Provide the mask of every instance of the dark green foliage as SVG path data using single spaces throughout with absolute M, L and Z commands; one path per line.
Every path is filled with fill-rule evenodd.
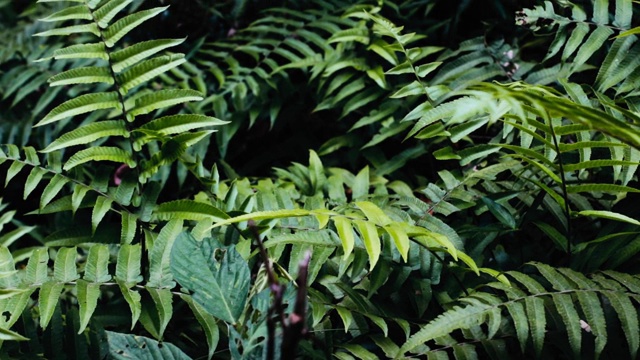
M 638 5 L 630 1 L 488 2 L 325 0 L 263 2 L 252 1 L 43 0 L 0 2 L 0 172 L 3 189 L 0 209 L 0 351 L 4 358 L 270 358 L 294 349 L 302 358 L 514 358 L 636 358 L 639 346 L 640 252 L 638 167 L 640 163 Z

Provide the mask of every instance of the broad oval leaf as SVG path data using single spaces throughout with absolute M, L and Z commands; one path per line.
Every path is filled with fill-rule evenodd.
M 232 324 L 237 323 L 243 311 L 251 283 L 251 275 L 249 267 L 246 262 L 233 246 L 229 248 L 224 248 L 214 240 L 210 238 L 198 242 L 189 232 L 183 232 L 175 242 L 171 255 L 171 270 L 176 280 L 184 287 L 192 291 L 194 300 L 213 316 Z M 216 255 L 219 251 L 224 253 L 218 261 Z

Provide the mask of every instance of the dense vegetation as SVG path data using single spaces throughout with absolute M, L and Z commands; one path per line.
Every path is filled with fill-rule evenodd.
M 354 359 L 425 357 L 430 359 L 597 358 L 634 359 L 640 346 L 640 217 L 638 175 L 640 156 L 640 40 L 640 8 L 630 0 L 520 1 L 370 0 L 207 0 L 0 0 L 0 184 L 0 358 L 89 359 L 323 358 Z

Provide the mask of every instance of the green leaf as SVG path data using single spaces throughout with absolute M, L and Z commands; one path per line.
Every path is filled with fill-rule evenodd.
M 115 278 L 120 281 L 126 286 L 130 287 L 142 281 L 141 268 L 142 251 L 141 244 L 122 244 L 118 253 Z
M 219 331 L 215 317 L 205 311 L 203 307 L 193 300 L 191 296 L 184 294 L 179 295 L 189 306 L 205 333 L 209 349 L 208 358 L 212 358 L 219 341 L 220 336 Z
M 104 41 L 107 47 L 111 48 L 123 37 L 128 33 L 147 20 L 152 18 L 168 9 L 168 5 L 167 7 L 158 7 L 134 13 L 124 17 L 109 26 L 104 33 Z
M 109 250 L 106 244 L 94 244 L 90 249 L 87 257 L 83 279 L 90 282 L 101 283 L 111 280 L 111 276 L 108 271 L 109 259 Z
M 42 209 L 53 200 L 57 194 L 61 191 L 65 184 L 69 182 L 69 179 L 59 174 L 56 174 L 45 188 L 41 196 L 40 203 L 40 209 Z
M 28 341 L 29 339 L 11 330 L 0 327 L 0 341 Z
M 7 172 L 5 182 L 5 187 L 9 184 L 10 180 L 14 178 L 26 165 L 25 163 L 16 161 L 12 163 Z
M 91 224 L 92 222 L 92 234 L 95 234 L 95 232 L 100 223 L 108 211 L 111 210 L 111 205 L 113 201 L 112 199 L 101 196 L 99 196 L 96 201 L 95 206 L 93 207 Z
M 38 285 L 44 283 L 47 279 L 48 266 L 49 256 L 47 248 L 38 248 L 33 251 L 31 255 L 27 264 L 25 277 L 24 279 L 24 283 L 29 286 L 34 285 Z
M 106 3 L 98 9 L 93 13 L 95 20 L 101 28 L 106 28 L 114 17 L 123 9 L 130 4 L 134 0 L 111 0 Z
M 56 305 L 57 305 L 62 291 L 64 287 L 64 284 L 56 281 L 47 281 L 41 285 L 38 299 L 40 316 L 40 324 L 43 329 L 45 329 L 49 323 L 54 313 Z
M 591 216 L 613 220 L 624 222 L 640 226 L 640 221 L 625 215 L 618 213 L 610 211 L 598 210 L 585 210 L 574 213 L 577 215 L 580 216 Z
M 136 168 L 136 162 L 132 157 L 130 152 L 116 147 L 99 146 L 97 147 L 92 147 L 75 153 L 65 164 L 63 168 L 66 172 L 67 171 L 79 165 L 93 161 L 108 161 L 125 164 L 131 168 Z
M 134 117 L 143 114 L 147 114 L 155 110 L 191 101 L 199 101 L 203 99 L 200 92 L 188 89 L 168 89 L 164 90 L 156 91 L 142 96 L 136 99 L 134 108 L 128 111 L 128 115 Z M 177 118 L 182 120 L 182 125 L 186 127 L 191 122 L 189 120 L 199 119 L 195 115 L 191 115 L 188 121 L 184 116 L 181 118 Z M 219 120 L 216 125 L 220 125 L 226 123 Z M 143 128 L 149 128 L 149 123 L 143 125 Z M 152 131 L 157 129 L 151 127 Z M 218 120 L 214 118 L 207 118 L 210 119 Z M 203 119 L 208 117 L 202 116 Z
M 250 270 L 247 263 L 233 247 L 223 249 L 215 240 L 208 238 L 200 242 L 195 239 L 190 233 L 183 232 L 175 242 L 171 256 L 171 270 L 176 280 L 184 287 L 193 292 L 193 299 L 209 313 L 217 318 L 233 324 L 237 323 L 242 313 L 249 291 L 251 279 Z M 221 259 L 217 260 L 216 253 L 223 253 Z
M 175 54 L 173 55 L 167 55 L 145 60 L 133 66 L 117 76 L 118 83 L 120 84 L 119 90 L 120 94 L 125 95 L 132 89 L 139 85 L 180 65 L 186 62 L 183 54 Z
M 120 280 L 116 278 L 116 282 L 117 282 L 125 300 L 128 304 L 132 315 L 131 326 L 132 331 L 140 316 L 142 311 L 142 306 L 141 297 L 140 293 L 129 288 L 127 284 Z
M 222 221 L 225 219 L 230 219 L 228 215 L 214 206 L 204 203 L 191 200 L 177 200 L 164 203 L 159 205 L 154 209 L 152 217 L 155 220 L 165 221 L 175 219 L 192 220 L 196 221 L 210 219 L 217 221 Z
M 40 182 L 47 171 L 39 167 L 34 167 L 27 178 L 24 189 L 23 197 L 24 201 L 35 189 Z
M 504 225 L 511 229 L 516 229 L 516 221 L 512 214 L 505 207 L 498 203 L 487 197 L 482 197 L 482 201 L 487 207 L 492 214 Z
M 110 331 L 106 331 L 109 350 L 109 358 L 116 360 L 144 359 L 155 360 L 190 360 L 192 359 L 176 346 L 168 342 L 160 343 L 158 341 L 144 337 L 130 334 L 122 334 Z
M 79 307 L 80 323 L 78 334 L 82 334 L 86 328 L 97 306 L 98 299 L 100 296 L 100 284 L 90 282 L 81 279 L 77 281 L 77 295 Z
M 50 22 L 70 20 L 91 20 L 92 18 L 91 12 L 89 10 L 85 5 L 78 5 L 76 6 L 66 7 L 65 9 L 58 11 L 51 15 L 47 17 L 39 20 L 45 22 Z
M 368 166 L 365 166 L 356 176 L 351 188 L 352 192 L 352 199 L 357 200 L 363 199 L 368 196 L 370 183 L 369 168 Z
M 54 279 L 59 282 L 63 283 L 67 283 L 75 280 L 79 278 L 77 271 L 76 263 L 77 255 L 77 249 L 74 247 L 70 248 L 59 248 L 54 265 Z
M 137 231 L 137 222 L 138 218 L 137 215 L 125 211 L 121 211 L 121 236 L 120 243 L 124 245 L 127 244 L 131 244 L 134 238 Z
M 108 67 L 91 66 L 93 67 L 85 67 L 75 68 L 58 74 L 51 77 L 48 81 L 50 86 L 56 86 L 71 85 L 93 83 L 100 83 L 113 84 L 114 82 L 111 72 Z
M 312 214 L 312 212 L 308 210 L 304 209 L 282 209 L 284 210 L 262 211 L 256 212 L 238 216 L 219 221 L 214 224 L 212 228 L 228 225 L 234 223 L 242 222 L 251 220 L 258 221 L 269 219 L 269 220 L 274 219 L 294 217 L 308 216 Z
M 125 69 L 165 49 L 179 45 L 187 39 L 163 39 L 146 41 L 137 43 L 126 48 L 112 53 L 111 56 L 113 72 L 120 73 Z
M 61 136 L 50 144 L 40 152 L 46 153 L 72 146 L 86 144 L 108 136 L 121 136 L 127 138 L 129 135 L 125 122 L 121 120 L 117 120 L 113 121 L 104 121 L 88 124 L 71 131 Z
M 49 36 L 68 36 L 74 34 L 91 33 L 96 36 L 100 36 L 100 32 L 98 26 L 94 23 L 90 23 L 88 24 L 76 25 L 65 27 L 60 28 L 56 28 L 46 31 L 34 34 L 33 36 L 38 36 L 42 37 Z
M 403 228 L 400 224 L 393 223 L 388 225 L 384 226 L 385 231 L 390 235 L 394 242 L 404 261 L 407 262 L 408 260 L 408 254 L 410 247 L 410 241 L 406 233 Z
M 101 92 L 82 95 L 67 101 L 52 110 L 40 121 L 33 126 L 42 126 L 70 117 L 102 109 L 118 108 L 120 104 L 117 92 Z
M 54 51 L 53 56 L 56 60 L 67 59 L 99 59 L 108 60 L 109 58 L 105 50 L 105 44 L 101 42 L 99 43 L 83 44 L 73 45 L 60 49 Z
M 381 227 L 391 224 L 392 220 L 385 214 L 383 210 L 373 203 L 368 201 L 360 201 L 354 203 L 365 215 L 370 221 Z
M 344 254 L 343 259 L 346 260 L 352 252 L 354 248 L 355 243 L 355 239 L 354 235 L 351 221 L 345 217 L 336 216 L 332 218 L 342 244 Z
M 357 227 L 360 233 L 366 249 L 368 256 L 369 254 L 370 270 L 374 270 L 373 269 L 378 261 L 381 253 L 381 242 L 377 232 L 376 226 L 372 223 L 367 221 L 359 220 L 354 220 L 353 222 Z
M 637 307 L 633 305 L 631 301 L 627 295 L 611 291 L 607 291 L 603 293 L 607 298 L 616 312 L 622 326 L 628 345 L 631 358 L 635 358 L 640 346 L 640 334 L 637 329 L 640 325 L 638 322 L 638 316 Z
M 159 289 L 147 286 L 145 288 L 149 293 L 155 305 L 158 316 L 159 322 L 158 334 L 161 339 L 171 318 L 173 314 L 173 307 L 172 303 L 173 299 L 173 295 L 169 289 Z
M 150 266 L 149 273 L 149 278 L 147 286 L 161 288 L 173 288 L 175 283 L 171 274 L 170 262 L 171 250 L 174 242 L 178 236 L 182 233 L 183 227 L 183 220 L 179 219 L 173 219 L 164 226 L 155 240 L 149 254 L 149 262 Z

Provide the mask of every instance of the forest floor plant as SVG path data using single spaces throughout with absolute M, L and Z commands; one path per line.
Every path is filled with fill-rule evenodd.
M 83 359 L 300 358 L 374 359 L 379 358 L 637 358 L 640 341 L 640 216 L 636 206 L 640 157 L 640 49 L 637 4 L 627 1 L 590 0 L 545 2 L 523 9 L 499 0 L 470 17 L 474 4 L 439 0 L 401 1 L 335 0 L 281 1 L 254 14 L 251 0 L 234 0 L 218 4 L 131 0 L 40 0 L 23 8 L 22 20 L 0 25 L 6 50 L 0 51 L 0 88 L 5 106 L 0 111 L 0 163 L 5 184 L 0 204 L 0 356 L 11 358 Z M 181 39 L 155 38 L 164 28 L 160 24 L 197 33 Z M 182 16 L 194 9 L 210 27 L 187 25 Z M 9 18 L 21 5 L 0 1 L 0 19 Z M 485 27 L 498 18 L 512 23 Z M 272 167 L 272 177 L 260 174 Z M 169 52 L 183 47 L 187 54 Z

